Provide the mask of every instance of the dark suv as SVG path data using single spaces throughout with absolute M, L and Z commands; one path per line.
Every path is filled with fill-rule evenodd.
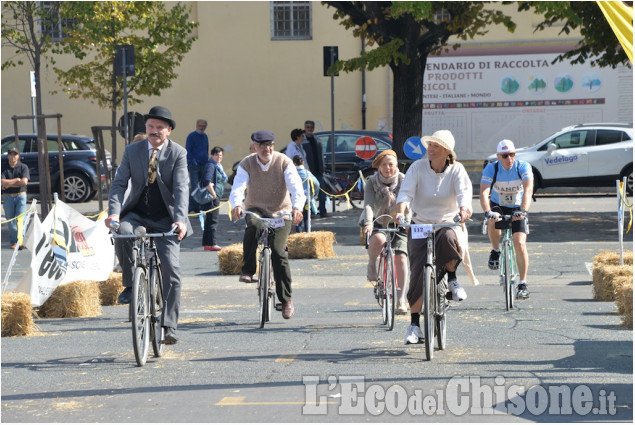
M 102 169 L 99 177 L 96 172 L 96 152 L 94 139 L 89 136 L 62 134 L 64 173 L 64 190 L 65 200 L 72 203 L 83 202 L 93 199 L 99 188 L 105 187 L 105 175 Z M 37 143 L 37 136 L 33 134 L 19 134 L 19 142 L 20 160 L 29 167 L 30 177 L 27 188 L 28 192 L 38 193 L 39 177 Z M 60 193 L 58 139 L 57 133 L 47 135 L 49 158 L 49 173 L 52 191 Z M 15 136 L 11 135 L 2 138 L 1 144 L 2 160 L 2 169 L 8 166 L 7 152 L 10 147 L 15 147 Z M 106 150 L 106 157 L 108 172 L 112 170 L 110 153 Z

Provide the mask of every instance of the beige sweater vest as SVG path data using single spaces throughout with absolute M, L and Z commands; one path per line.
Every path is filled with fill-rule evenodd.
M 291 211 L 292 207 L 291 199 L 286 184 L 284 177 L 284 172 L 288 166 L 293 166 L 292 161 L 285 155 L 278 152 L 273 152 L 271 162 L 267 171 L 263 171 L 260 165 L 257 161 L 257 155 L 251 155 L 245 158 L 241 161 L 240 165 L 249 175 L 249 180 L 245 202 L 245 210 L 251 210 L 256 209 L 261 211 L 267 217 L 272 217 L 277 211 Z

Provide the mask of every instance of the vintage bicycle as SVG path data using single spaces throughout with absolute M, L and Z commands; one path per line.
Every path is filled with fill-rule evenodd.
M 423 280 L 423 298 L 421 314 L 424 318 L 424 327 L 423 331 L 426 357 L 428 361 L 432 360 L 434 353 L 434 340 L 436 335 L 438 350 L 444 350 L 447 342 L 447 311 L 450 305 L 447 295 L 448 291 L 447 276 L 437 281 L 436 267 L 435 240 L 436 231 L 445 227 L 461 226 L 460 217 L 456 216 L 453 222 L 449 223 L 411 224 L 399 223 L 404 227 L 409 228 L 414 239 L 427 239 L 427 255 L 424 267 Z
M 379 255 L 377 275 L 377 281 L 374 288 L 374 294 L 377 301 L 382 310 L 382 318 L 383 324 L 388 326 L 388 330 L 392 331 L 394 327 L 395 304 L 397 283 L 396 280 L 395 254 L 391 244 L 395 233 L 404 229 L 395 227 L 387 227 L 385 228 L 372 229 L 386 234 L 386 240 Z M 368 249 L 372 232 L 366 235 L 366 248 Z M 384 217 L 392 217 L 389 215 L 382 215 L 374 219 L 373 223 Z
M 135 358 L 138 366 L 142 366 L 146 363 L 151 340 L 155 357 L 162 357 L 164 350 L 162 316 L 165 303 L 161 270 L 161 264 L 154 238 L 176 236 L 177 225 L 167 232 L 157 233 L 148 233 L 144 226 L 135 227 L 134 234 L 118 234 L 119 223 L 112 221 L 111 226 L 111 237 L 115 239 L 134 239 L 133 251 L 135 260 L 132 287 L 132 297 L 129 306 L 129 311 L 132 327 L 132 336 Z
M 517 289 L 519 281 L 519 274 L 512 232 L 512 223 L 513 215 L 504 215 L 500 214 L 500 220 L 495 223 L 497 229 L 503 230 L 501 245 L 501 250 L 499 270 L 499 282 L 503 287 L 505 295 L 505 303 L 506 311 L 513 309 L 517 296 Z M 487 234 L 487 224 L 488 218 L 484 218 L 483 234 Z
M 242 216 L 249 214 L 263 224 L 264 228 L 258 237 L 260 251 L 258 263 L 258 276 L 257 289 L 259 301 L 259 324 L 260 328 L 264 327 L 265 323 L 271 320 L 272 310 L 282 310 L 282 304 L 274 304 L 276 293 L 275 282 L 273 278 L 273 273 L 271 257 L 271 246 L 268 238 L 273 235 L 275 229 L 285 225 L 285 219 L 292 219 L 291 213 L 287 212 L 278 212 L 274 218 L 267 218 L 261 217 L 258 213 L 244 210 Z

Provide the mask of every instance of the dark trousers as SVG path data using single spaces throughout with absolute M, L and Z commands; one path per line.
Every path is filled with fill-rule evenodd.
M 323 190 L 329 190 L 326 188 L 328 187 L 325 182 L 323 178 L 322 174 L 315 174 L 315 176 L 320 184 L 320 187 L 322 190 L 319 190 L 318 197 L 319 204 L 318 208 L 320 214 L 324 214 L 327 213 L 326 206 L 326 196 L 327 196 L 324 192 Z
M 190 186 L 189 191 L 190 193 L 197 187 L 202 176 L 205 168 L 205 164 L 201 165 L 188 163 L 188 171 L 190 179 Z M 188 211 L 191 213 L 200 211 L 201 207 L 190 195 L 189 198 L 189 207 Z
M 290 220 L 285 220 L 285 226 L 275 229 L 272 235 L 269 236 L 269 243 L 271 247 L 271 255 L 274 278 L 276 285 L 276 291 L 279 301 L 283 303 L 291 300 L 292 295 L 291 282 L 291 272 L 288 259 L 287 246 L 287 242 L 292 224 Z M 243 265 L 241 274 L 252 276 L 256 273 L 257 263 L 256 252 L 257 250 L 259 237 L 264 228 L 261 222 L 250 215 L 246 215 L 245 220 L 247 224 L 245 231 L 243 242 Z
M 205 216 L 204 233 L 203 231 L 202 246 L 210 246 L 217 245 L 216 234 L 216 228 L 218 223 L 219 217 L 219 209 L 217 208 L 220 204 L 220 200 L 218 197 L 210 203 L 201 206 L 201 211 L 206 211 L 211 209 L 215 210 L 206 213 Z
M 410 264 L 410 282 L 407 297 L 410 305 L 415 304 L 418 299 L 423 295 L 423 275 L 427 257 L 427 239 L 412 239 L 411 232 L 408 232 L 408 256 Z M 452 260 L 456 260 L 457 268 L 462 258 L 461 253 L 456 234 L 451 228 L 441 228 L 436 232 L 435 243 L 435 250 L 436 276 L 437 282 L 446 274 L 445 265 Z
M 180 259 L 180 245 L 176 236 L 155 238 L 159 258 L 161 262 L 161 268 L 164 296 L 166 303 L 163 313 L 162 326 L 177 328 L 181 290 Z M 172 221 L 169 217 L 156 221 L 146 219 L 133 212 L 129 212 L 119 220 L 121 225 L 118 234 L 133 234 L 135 228 L 141 225 L 151 228 L 151 232 L 166 232 L 171 229 Z M 134 268 L 134 254 L 133 247 L 134 239 L 117 239 L 118 248 L 116 250 L 122 270 L 122 282 L 124 287 L 132 287 Z

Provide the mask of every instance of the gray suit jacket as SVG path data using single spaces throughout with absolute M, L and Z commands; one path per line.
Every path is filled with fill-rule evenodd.
M 157 182 L 164 202 L 173 221 L 186 223 L 188 236 L 194 233 L 187 215 L 189 202 L 189 176 L 187 166 L 187 150 L 168 138 L 158 155 Z M 125 149 L 121 163 L 117 170 L 111 186 L 109 198 L 109 215 L 116 214 L 122 217 L 134 207 L 141 197 L 147 182 L 149 158 L 148 151 L 150 143 L 146 140 L 130 144 Z M 124 195 L 128 186 L 129 179 L 131 184 L 129 195 L 124 202 Z

